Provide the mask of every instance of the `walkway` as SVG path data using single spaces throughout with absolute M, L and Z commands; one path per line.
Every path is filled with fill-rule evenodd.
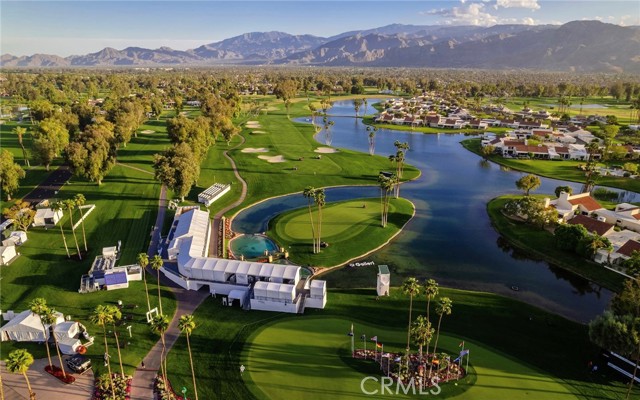
M 118 165 L 135 170 L 147 174 L 154 175 L 154 173 L 134 166 L 118 162 L 116 162 L 116 165 Z
M 228 154 L 228 150 L 223 153 L 223 154 L 230 162 L 235 176 L 240 182 L 242 186 L 241 194 L 238 200 L 216 213 L 213 219 L 211 233 L 209 248 L 209 257 L 218 257 L 218 237 L 220 228 L 221 218 L 225 213 L 241 204 L 246 199 L 247 187 L 246 181 L 242 178 L 238 172 L 237 167 L 233 159 Z M 245 140 L 244 136 L 240 136 L 242 140 L 240 143 L 233 148 L 234 149 L 244 144 Z
M 81 375 L 77 374 L 72 374 L 77 380 L 71 385 L 65 384 L 44 371 L 44 367 L 48 364 L 48 359 L 36 359 L 27 373 L 33 392 L 37 394 L 37 399 L 56 400 L 91 400 L 94 386 L 94 375 L 92 369 Z M 29 398 L 26 382 L 22 374 L 14 374 L 6 372 L 4 361 L 0 361 L 0 366 L 2 370 L 2 381 L 5 400 L 28 400 Z M 52 358 L 53 365 L 59 365 L 57 358 Z
M 52 199 L 56 197 L 56 195 L 60 189 L 70 178 L 72 174 L 68 166 L 61 166 L 50 173 L 46 179 L 30 192 L 24 196 L 23 201 L 33 203 L 37 203 L 45 199 Z

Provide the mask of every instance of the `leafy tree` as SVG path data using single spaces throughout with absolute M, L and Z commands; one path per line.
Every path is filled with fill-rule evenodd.
M 585 237 L 580 240 L 577 245 L 576 250 L 577 253 L 587 258 L 593 258 L 599 249 L 612 249 L 612 246 L 609 240 L 605 237 L 603 237 L 594 232 L 592 234 Z
M 584 226 L 579 224 L 561 224 L 554 230 L 555 243 L 558 248 L 564 250 L 576 251 L 579 242 L 590 235 Z
M 148 311 L 151 310 L 150 303 L 150 301 L 148 289 L 146 278 L 146 268 L 149 264 L 149 259 L 147 254 L 145 253 L 139 253 L 137 256 L 137 262 L 141 269 L 145 290 L 146 298 L 148 306 Z
M 187 342 L 193 383 L 195 396 L 195 400 L 198 400 L 198 396 L 192 355 L 190 343 L 190 337 L 193 331 L 196 327 L 196 324 L 193 315 L 189 315 L 187 314 L 180 317 L 178 326 L 181 332 L 185 333 L 186 338 Z
M 55 113 L 55 106 L 49 101 L 45 99 L 38 99 L 31 102 L 30 107 L 30 114 L 33 119 L 37 122 L 53 117 Z
M 16 163 L 14 163 L 14 158 L 12 153 L 5 149 L 2 149 L 0 156 L 0 187 L 7 197 L 7 201 L 11 201 L 11 196 L 19 187 L 19 180 L 25 178 L 25 171 Z
M 481 148 L 481 154 L 485 160 L 489 158 L 488 157 L 494 154 L 496 149 L 494 146 L 490 145 L 486 145 Z
M 18 199 L 11 207 L 3 209 L 3 215 L 8 219 L 13 219 L 15 224 L 18 229 L 23 231 L 27 231 L 31 225 L 35 217 L 36 211 L 32 209 L 30 203 Z
M 424 315 L 419 315 L 413 322 L 411 328 L 411 336 L 414 342 L 419 346 L 419 350 L 420 358 L 422 358 L 423 352 L 423 347 L 427 345 L 427 353 L 428 351 L 428 346 L 432 339 L 433 335 L 435 331 L 432 327 L 428 319 Z
M 291 99 L 296 95 L 298 89 L 296 81 L 292 79 L 285 79 L 277 83 L 276 87 L 274 88 L 273 92 L 277 99 L 283 100 L 287 111 L 287 116 L 289 116 L 290 107 L 291 103 Z
M 25 147 L 23 141 L 24 136 L 27 132 L 27 129 L 23 127 L 17 126 L 11 131 L 16 134 L 18 138 L 18 142 L 22 150 L 24 162 L 27 167 L 31 167 L 30 166 L 28 155 Z
M 62 122 L 56 119 L 49 118 L 44 120 L 39 124 L 37 129 L 34 134 L 33 147 L 34 153 L 38 160 L 49 170 L 50 165 L 54 158 L 59 156 L 62 151 L 69 142 L 69 132 Z
M 36 400 L 36 394 L 32 390 L 27 374 L 28 369 L 32 365 L 34 361 L 33 357 L 27 350 L 23 349 L 17 349 L 12 351 L 8 354 L 8 358 L 5 360 L 7 370 L 11 373 L 18 373 L 22 374 L 27 384 L 30 400 Z
M 516 187 L 521 190 L 525 191 L 525 196 L 529 196 L 530 191 L 538 188 L 541 183 L 540 178 L 535 175 L 530 174 L 523 177 L 516 181 Z
M 556 196 L 556 197 L 560 197 L 560 193 L 563 192 L 568 193 L 566 194 L 572 195 L 573 193 L 573 188 L 570 186 L 560 186 L 556 187 L 554 192 Z
M 205 157 L 211 143 L 209 132 L 209 122 L 205 117 L 200 117 L 194 120 L 182 116 L 167 120 L 167 131 L 170 141 L 175 144 L 187 143 L 198 160 L 198 162 L 202 161 Z
M 66 152 L 68 161 L 74 174 L 84 177 L 100 185 L 105 177 L 115 165 L 116 161 L 116 152 L 115 141 L 112 124 L 102 120 L 101 122 L 89 125 L 86 130 L 79 135 L 76 141 L 69 144 Z
M 155 155 L 154 162 L 155 178 L 172 190 L 184 201 L 184 199 L 198 179 L 200 173 L 200 169 L 198 161 L 189 145 L 185 143 L 180 143 L 160 154 Z
M 326 203 L 325 191 L 322 187 L 313 191 L 313 197 L 314 201 L 318 208 L 317 210 L 318 214 L 317 221 L 317 235 L 316 239 L 317 243 L 316 247 L 316 251 L 320 253 L 321 245 L 321 238 L 322 230 L 321 232 L 322 220 L 322 209 Z
M 625 163 L 624 162 L 623 168 L 622 166 L 623 170 L 627 171 L 633 174 L 637 173 L 638 169 L 638 164 L 629 162 Z
M 640 276 L 640 251 L 633 251 L 630 258 L 624 260 L 621 264 L 626 270 L 627 274 L 636 278 Z
M 151 108 L 152 111 L 156 118 L 156 120 L 159 120 L 163 110 L 163 105 L 161 100 L 160 100 L 157 96 L 152 99 L 150 104 Z
M 354 99 L 353 99 L 352 103 L 353 103 L 355 114 L 356 119 L 358 118 L 359 114 L 358 114 L 360 109 L 362 105 L 362 100 L 358 98 Z

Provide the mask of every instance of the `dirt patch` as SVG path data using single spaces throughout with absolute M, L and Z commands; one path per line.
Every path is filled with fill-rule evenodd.
M 151 134 L 156 132 L 153 130 L 144 130 L 140 132 L 143 134 Z
M 245 148 L 240 151 L 243 153 L 265 153 L 269 151 L 268 149 L 264 148 Z
M 314 150 L 314 152 L 318 153 L 322 153 L 327 154 L 334 153 L 338 152 L 338 150 L 333 148 L 327 147 L 320 147 Z
M 282 155 L 273 156 L 269 156 L 261 155 L 257 157 L 260 159 L 265 160 L 270 163 L 281 163 L 286 161 Z

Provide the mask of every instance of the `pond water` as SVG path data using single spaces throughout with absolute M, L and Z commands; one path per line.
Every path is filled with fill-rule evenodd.
M 463 148 L 460 142 L 468 137 L 460 134 L 425 134 L 381 129 L 376 135 L 375 153 L 384 156 L 395 153 L 394 140 L 409 142 L 410 148 L 406 155 L 407 162 L 419 168 L 423 172 L 419 179 L 402 185 L 401 195 L 416 204 L 416 215 L 393 242 L 367 259 L 405 271 L 414 271 L 418 277 L 433 277 L 442 285 L 466 289 L 487 291 L 513 297 L 580 321 L 587 321 L 604 310 L 612 296 L 611 292 L 575 275 L 543 262 L 530 259 L 509 247 L 491 225 L 486 210 L 487 202 L 497 196 L 509 193 L 521 193 L 515 189 L 515 181 L 525 174 L 482 161 L 479 157 Z M 354 112 L 350 101 L 335 102 L 330 112 L 335 123 L 332 129 L 332 146 L 368 152 L 368 132 L 363 124 L 353 118 Z M 234 231 L 251 233 L 265 231 L 268 220 L 282 211 L 305 206 L 307 200 L 297 193 L 261 203 L 238 214 L 233 223 Z M 375 197 L 379 195 L 378 187 L 361 188 L 331 188 L 326 191 L 327 202 L 362 197 Z M 556 186 L 567 185 L 578 191 L 581 185 L 571 182 L 541 178 L 542 184 L 536 193 L 553 193 Z M 626 201 L 634 201 L 638 194 L 621 192 Z M 321 131 L 315 139 L 324 144 L 324 135 Z M 516 292 L 512 290 L 512 285 L 520 289 Z
M 265 236 L 253 234 L 245 234 L 231 240 L 229 244 L 232 252 L 238 260 L 242 254 L 246 259 L 255 259 L 265 255 L 265 251 L 272 252 L 278 250 L 277 245 L 272 240 Z

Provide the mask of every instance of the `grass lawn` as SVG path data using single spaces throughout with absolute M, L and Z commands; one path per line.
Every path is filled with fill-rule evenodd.
M 356 346 L 361 346 L 360 335 L 377 336 L 387 351 L 402 350 L 406 345 L 406 330 L 409 299 L 394 288 L 390 297 L 375 301 L 375 292 L 371 289 L 330 290 L 326 310 L 307 310 L 304 316 L 255 311 L 245 312 L 235 308 L 221 306 L 220 299 L 209 299 L 194 313 L 198 326 L 191 338 L 200 399 L 240 399 L 363 398 L 368 397 L 359 392 L 360 380 L 369 375 L 380 377 L 379 371 L 371 362 L 354 360 L 349 357 L 350 339 L 346 334 L 353 322 Z M 597 361 L 597 350 L 588 341 L 586 327 L 517 301 L 491 294 L 440 288 L 440 295 L 453 298 L 453 314 L 444 318 L 439 348 L 454 355 L 459 350 L 458 345 L 462 339 L 471 351 L 471 385 L 464 383 L 443 385 L 442 397 L 465 399 L 607 399 L 622 399 L 626 388 L 604 367 L 596 375 L 588 372 L 587 364 L 589 360 Z M 185 386 L 193 393 L 185 338 L 180 339 L 169 355 L 169 375 L 175 388 Z M 421 297 L 414 300 L 414 317 L 426 309 L 426 301 Z M 248 368 L 241 378 L 239 370 L 240 363 Z
M 353 258 L 358 257 L 384 244 L 404 226 L 412 216 L 414 211 L 413 204 L 405 199 L 391 199 L 390 203 L 388 224 L 386 228 L 380 227 L 380 200 L 375 198 L 332 203 L 324 207 L 322 213 L 322 233 L 321 240 L 328 243 L 329 247 L 322 249 L 320 254 L 312 254 L 312 237 L 308 211 L 306 207 L 281 214 L 270 222 L 268 233 L 279 245 L 290 249 L 290 259 L 297 264 L 301 265 L 328 266 L 340 265 Z M 317 215 L 313 206 L 312 211 L 315 224 L 317 228 Z
M 498 164 L 506 166 L 513 169 L 546 177 L 576 182 L 585 182 L 584 172 L 577 167 L 580 165 L 585 165 L 585 161 L 559 160 L 555 161 L 551 160 L 540 160 L 504 158 L 498 155 L 492 155 L 488 159 Z M 601 176 L 596 179 L 597 186 L 604 186 L 622 189 L 636 192 L 640 192 L 640 180 L 622 177 L 606 176 Z M 477 138 L 463 140 L 461 144 L 468 150 L 480 155 L 481 139 Z
M 519 198 L 521 196 L 510 195 L 498 197 L 489 202 L 487 208 L 492 223 L 496 230 L 514 246 L 539 258 L 586 278 L 612 290 L 617 291 L 621 290 L 624 279 L 623 276 L 608 270 L 598 264 L 583 258 L 573 253 L 562 250 L 556 248 L 553 235 L 547 231 L 522 223 L 511 220 L 504 216 L 501 211 L 508 200 Z
M 247 196 L 242 205 L 230 211 L 228 215 L 232 215 L 240 209 L 261 200 L 274 196 L 298 192 L 302 191 L 306 186 L 321 187 L 341 185 L 377 185 L 378 172 L 392 168 L 388 158 L 380 156 L 374 156 L 344 149 L 332 154 L 322 154 L 320 159 L 314 149 L 324 146 L 313 139 L 313 127 L 309 124 L 295 122 L 287 118 L 281 101 L 271 105 L 278 109 L 251 119 L 259 122 L 260 128 L 250 129 L 245 127 L 242 133 L 246 140 L 244 145 L 229 152 L 237 164 L 240 174 L 248 184 Z M 306 101 L 299 100 L 291 105 L 291 118 L 310 114 Z M 273 156 L 281 155 L 285 158 L 283 163 L 270 163 L 257 157 L 260 155 Z M 404 172 L 405 179 L 414 179 L 420 174 L 416 168 L 406 165 Z M 269 151 L 265 153 L 242 153 L 242 148 L 265 148 Z M 255 131 L 265 132 L 256 134 Z

